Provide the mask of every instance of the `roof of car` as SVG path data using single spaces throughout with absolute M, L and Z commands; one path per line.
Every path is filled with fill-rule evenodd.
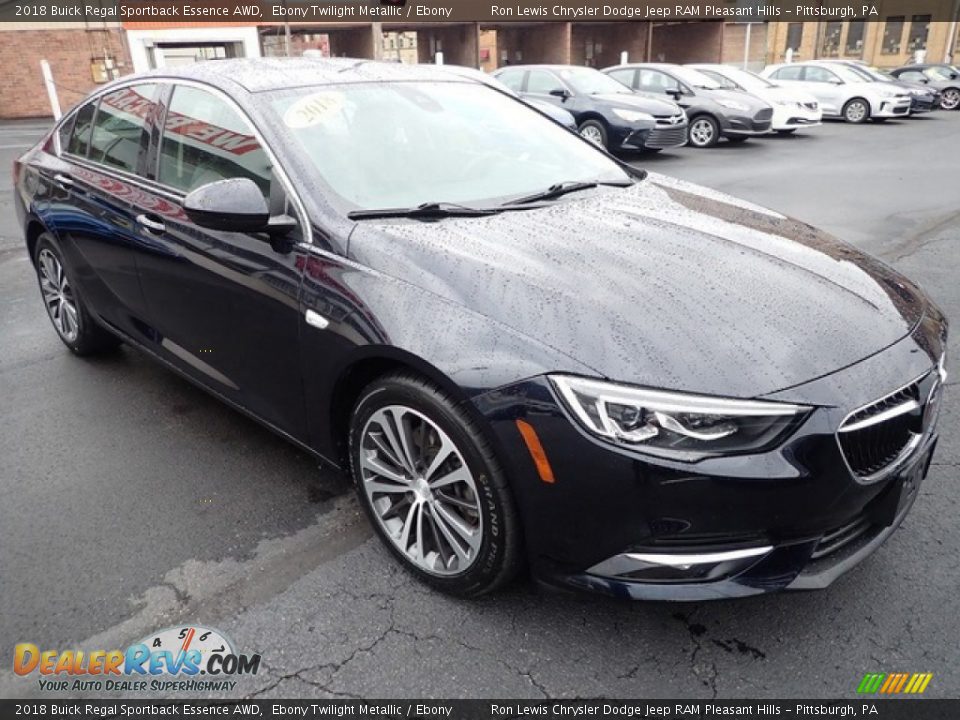
M 214 60 L 171 69 L 158 70 L 147 73 L 143 77 L 157 76 L 185 78 L 218 85 L 229 80 L 251 92 L 293 87 L 354 83 L 425 80 L 444 81 L 458 81 L 456 76 L 430 65 L 412 65 L 348 58 L 283 57 L 279 58 L 253 58 Z

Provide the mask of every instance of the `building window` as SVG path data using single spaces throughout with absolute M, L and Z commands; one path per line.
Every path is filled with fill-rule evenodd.
M 905 16 L 892 16 L 887 18 L 885 25 L 882 44 L 882 54 L 901 54 L 903 30 L 905 22 Z
M 803 28 L 804 23 L 788 23 L 785 51 L 791 49 L 795 52 L 798 51 L 802 42 Z
M 864 44 L 864 32 L 865 24 L 863 20 L 851 21 L 848 24 L 847 34 L 845 46 L 847 55 L 855 55 L 862 56 Z
M 841 37 L 843 22 L 826 22 L 825 29 L 822 39 L 821 54 L 827 57 L 835 57 L 839 56 Z
M 931 22 L 931 15 L 915 15 L 912 17 L 908 43 L 908 51 L 913 52 L 926 49 L 930 20 Z

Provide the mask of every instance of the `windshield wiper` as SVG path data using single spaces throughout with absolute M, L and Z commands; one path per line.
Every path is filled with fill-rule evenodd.
M 472 207 L 446 202 L 426 202 L 413 207 L 405 207 L 357 210 L 348 212 L 347 216 L 351 219 L 363 219 L 400 217 L 423 218 L 427 219 L 434 218 L 457 216 L 480 216 L 493 214 L 501 210 L 495 208 L 485 209 Z
M 553 199 L 569 193 L 595 188 L 601 185 L 619 187 L 627 187 L 633 184 L 632 182 L 607 182 L 591 181 L 587 182 L 573 181 L 553 184 L 545 190 L 508 201 L 504 205 L 511 205 L 526 204 L 544 200 Z

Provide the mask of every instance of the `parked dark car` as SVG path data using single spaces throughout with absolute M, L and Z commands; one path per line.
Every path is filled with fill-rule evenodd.
M 890 71 L 891 75 L 900 80 L 921 83 L 937 89 L 941 94 L 941 107 L 945 110 L 955 110 L 960 108 L 960 68 L 947 64 L 915 64 L 898 68 Z
M 870 66 L 860 61 L 832 59 L 819 61 L 828 65 L 835 63 L 843 65 L 867 80 L 887 83 L 904 91 L 909 95 L 911 100 L 910 115 L 927 113 L 939 109 L 942 101 L 942 94 L 938 89 L 922 82 L 912 81 L 907 78 L 897 78 L 887 72 L 875 67 Z
M 722 136 L 731 142 L 743 142 L 751 136 L 770 133 L 773 110 L 769 104 L 747 93 L 727 90 L 714 80 L 694 69 L 674 64 L 653 63 L 623 65 L 606 68 L 603 72 L 627 87 L 639 92 L 668 95 L 686 111 L 690 125 L 688 132 L 690 144 L 696 147 L 713 147 Z
M 687 138 L 687 118 L 677 104 L 663 99 L 638 97 L 593 68 L 562 65 L 507 66 L 493 73 L 494 77 L 525 99 L 551 103 L 570 112 L 576 120 L 581 136 L 609 150 L 640 150 L 655 151 L 685 145 Z
M 632 169 L 503 93 L 428 67 L 304 58 L 220 61 L 122 79 L 98 89 L 14 164 L 15 207 L 47 312 L 61 341 L 78 356 L 110 350 L 122 342 L 137 348 L 320 459 L 351 472 L 360 502 L 385 545 L 414 575 L 445 592 L 473 596 L 506 583 L 526 562 L 544 581 L 638 598 L 708 599 L 827 585 L 883 543 L 909 511 L 934 453 L 948 323 L 919 287 L 878 261 L 798 221 L 677 180 Z

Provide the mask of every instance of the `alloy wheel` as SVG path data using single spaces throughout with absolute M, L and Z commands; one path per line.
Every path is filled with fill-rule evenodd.
M 364 426 L 358 448 L 358 463 L 363 488 L 377 521 L 396 548 L 412 563 L 424 571 L 441 577 L 465 572 L 477 558 L 483 538 L 483 522 L 475 480 L 460 451 L 448 435 L 424 414 L 404 405 L 389 405 L 374 412 Z
M 600 129 L 593 125 L 587 125 L 580 129 L 579 134 L 585 139 L 601 147 L 604 145 L 604 140 Z
M 54 253 L 44 248 L 38 255 L 38 273 L 45 306 L 56 330 L 67 343 L 76 341 L 79 331 L 78 311 L 72 288 L 61 263 Z
M 952 88 L 948 88 L 943 94 L 941 101 L 941 107 L 946 110 L 952 110 L 957 109 L 960 104 L 960 90 Z
M 694 121 L 689 128 L 689 136 L 694 145 L 701 147 L 705 146 L 711 143 L 714 138 L 714 127 L 711 121 L 701 118 Z
M 868 110 L 864 102 L 858 101 L 849 103 L 845 111 L 845 119 L 849 122 L 855 123 L 862 122 L 867 116 Z

